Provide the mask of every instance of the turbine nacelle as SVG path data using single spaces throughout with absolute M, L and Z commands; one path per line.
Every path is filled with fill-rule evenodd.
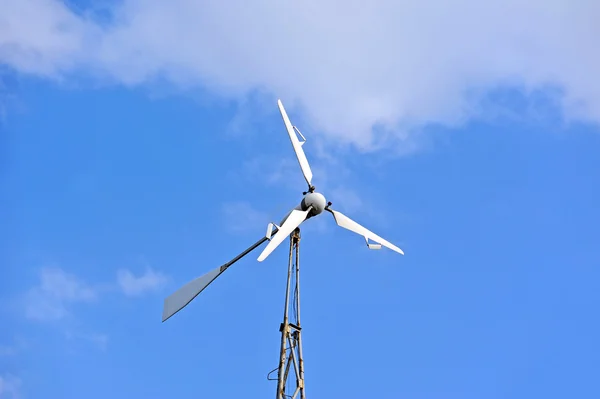
M 313 192 L 308 192 L 304 197 L 301 202 L 300 206 L 302 211 L 305 211 L 311 208 L 309 215 L 309 217 L 318 215 L 323 212 L 326 208 L 327 202 L 325 198 L 321 193 Z

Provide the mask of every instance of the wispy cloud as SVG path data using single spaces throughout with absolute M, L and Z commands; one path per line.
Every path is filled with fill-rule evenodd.
M 159 291 L 169 279 L 166 275 L 147 266 L 143 273 L 136 275 L 128 269 L 118 269 L 114 281 L 89 283 L 83 279 L 58 267 L 47 267 L 40 270 L 38 284 L 26 291 L 22 301 L 25 317 L 31 321 L 45 323 L 54 321 L 54 326 L 60 330 L 68 340 L 78 340 L 88 342 L 102 350 L 106 350 L 109 340 L 108 335 L 97 332 L 82 332 L 79 323 L 65 323 L 65 319 L 76 320 L 76 305 L 89 304 L 93 302 L 100 302 L 104 296 L 113 296 L 120 293 L 126 297 L 134 297 Z M 17 345 L 0 345 L 0 356 L 14 355 L 18 349 Z
M 0 345 L 0 357 L 7 356 L 12 356 L 16 354 L 17 352 L 17 348 L 13 346 L 7 345 Z
M 330 197 L 335 199 L 337 206 L 342 208 L 349 212 L 355 212 L 359 210 L 364 209 L 364 205 L 363 200 L 354 190 L 339 186 L 329 190 L 328 195 L 329 193 Z
M 127 296 L 140 296 L 149 292 L 155 292 L 164 286 L 168 280 L 167 276 L 148 267 L 143 274 L 136 276 L 129 270 L 123 269 L 118 270 L 117 275 L 117 283 L 122 291 Z
M 39 321 L 58 321 L 70 315 L 72 306 L 79 303 L 91 303 L 99 300 L 102 295 L 106 295 L 116 290 L 121 292 L 127 297 L 139 296 L 149 292 L 155 292 L 164 286 L 168 279 L 166 275 L 149 267 L 141 274 L 137 276 L 128 269 L 119 269 L 116 274 L 116 279 L 112 282 L 99 282 L 92 285 L 81 278 L 58 267 L 49 267 L 40 269 L 39 283 L 27 291 L 24 298 L 25 314 L 28 319 Z
M 334 186 L 329 190 L 330 198 L 333 203 L 332 208 L 341 212 L 353 219 L 357 218 L 362 220 L 372 226 L 377 225 L 382 226 L 389 224 L 389 217 L 386 217 L 386 210 L 389 204 L 385 201 L 379 201 L 374 197 L 372 192 L 368 191 L 357 191 L 346 186 Z M 397 212 L 390 212 L 391 215 Z M 366 224 L 365 227 L 370 228 Z
M 265 212 L 255 209 L 250 203 L 243 201 L 238 201 L 236 202 L 230 202 L 223 204 L 222 209 L 224 216 L 227 229 L 231 231 L 231 232 L 240 233 L 248 231 L 254 231 L 262 225 L 266 227 L 270 220 L 269 215 Z
M 4 374 L 0 376 L 0 398 L 5 399 L 17 399 L 21 398 L 21 387 L 22 383 L 21 379 L 11 374 Z
M 229 177 L 231 181 L 255 184 L 279 191 L 285 190 L 290 193 L 300 194 L 308 188 L 291 144 L 287 139 L 280 150 L 282 155 L 276 158 L 262 157 L 254 158 L 247 161 L 236 171 L 231 173 Z M 315 143 L 311 140 L 309 145 L 304 149 L 313 174 L 313 184 L 321 191 L 331 184 L 330 172 L 334 171 L 335 179 L 341 178 L 347 174 L 347 169 L 337 160 L 329 158 L 325 159 L 317 155 Z M 285 131 L 281 131 L 282 135 L 286 135 Z
M 266 129 L 265 120 L 268 120 L 278 112 L 276 107 L 273 107 L 271 96 L 260 91 L 254 91 L 240 101 L 233 117 L 226 127 L 226 135 L 237 140 L 249 139 L 254 141 L 255 137 L 249 132 L 260 132 L 264 134 Z
M 282 149 L 282 151 L 288 151 L 286 156 L 276 158 L 262 157 L 254 158 L 244 162 L 239 171 L 233 173 L 229 176 L 232 180 L 250 182 L 253 184 L 260 184 L 267 187 L 275 187 L 278 189 L 301 190 L 305 185 L 301 171 L 290 144 L 289 146 Z M 312 167 L 313 162 L 311 158 L 311 166 Z
M 12 343 L 8 344 L 0 344 L 0 357 L 14 356 L 27 347 L 27 342 L 20 337 L 16 337 Z
M 96 333 L 86 333 L 69 331 L 65 331 L 65 337 L 69 340 L 82 340 L 90 343 L 95 346 L 102 351 L 106 351 L 108 346 L 109 338 L 108 334 Z
M 69 315 L 69 309 L 70 305 L 80 302 L 91 302 L 97 299 L 97 293 L 96 289 L 74 275 L 56 267 L 42 268 L 39 278 L 39 284 L 28 291 L 25 297 L 25 314 L 27 318 L 40 321 L 54 321 L 59 320 Z
M 16 95 L 15 93 L 18 91 L 18 80 L 16 77 L 14 72 L 10 71 L 4 66 L 0 65 L 0 128 L 6 123 L 8 112 L 8 108 L 15 103 L 14 102 Z
M 0 40 L 0 61 L 21 72 L 54 78 L 66 77 L 75 72 L 92 73 L 101 80 L 133 85 L 148 83 L 159 77 L 185 89 L 202 87 L 227 98 L 241 99 L 257 89 L 283 98 L 290 109 L 301 109 L 313 128 L 333 138 L 367 148 L 377 143 L 384 146 L 389 131 L 397 138 L 404 139 L 408 130 L 433 124 L 456 126 L 484 113 L 480 102 L 489 91 L 501 86 L 517 87 L 527 93 L 553 87 L 563 111 L 571 117 L 600 122 L 600 84 L 593 79 L 600 65 L 597 43 L 600 27 L 594 17 L 600 13 L 599 2 L 559 0 L 552 2 L 515 0 L 486 2 L 485 7 L 477 0 L 465 0 L 446 2 L 377 0 L 349 5 L 339 14 L 339 2 L 334 0 L 278 2 L 271 0 L 220 2 L 199 2 L 192 0 L 148 1 L 122 0 L 103 12 L 104 18 L 97 18 L 94 9 L 74 10 L 59 0 L 4 0 L 2 14 L 4 30 Z M 294 15 L 295 24 L 288 23 L 281 15 Z M 180 39 L 194 36 L 194 41 Z

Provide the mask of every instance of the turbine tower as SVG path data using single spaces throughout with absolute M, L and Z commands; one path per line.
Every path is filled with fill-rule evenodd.
M 230 261 L 183 286 L 165 299 L 162 318 L 163 323 L 186 306 L 220 275 L 233 264 L 267 241 L 269 242 L 257 259 L 261 263 L 288 237 L 290 241 L 288 268 L 283 321 L 280 326 L 281 336 L 279 366 L 270 373 L 277 371 L 277 399 L 294 398 L 299 394 L 301 399 L 305 399 L 304 384 L 304 365 L 303 361 L 300 319 L 300 286 L 299 282 L 300 270 L 299 254 L 300 234 L 299 226 L 305 221 L 324 212 L 331 213 L 337 225 L 363 236 L 369 249 L 379 249 L 383 246 L 403 255 L 402 250 L 339 212 L 331 208 L 332 203 L 327 201 L 321 193 L 316 192 L 312 182 L 312 171 L 302 147 L 306 141 L 299 129 L 292 125 L 281 101 L 278 99 L 278 106 L 302 172 L 308 185 L 308 190 L 304 192 L 300 204 L 290 211 L 279 224 L 268 223 L 266 235 Z M 290 369 L 296 374 L 296 386 L 291 394 L 285 391 Z M 290 322 L 290 308 L 295 318 Z M 293 286 L 294 297 L 289 301 Z M 298 135 L 302 138 L 301 142 Z

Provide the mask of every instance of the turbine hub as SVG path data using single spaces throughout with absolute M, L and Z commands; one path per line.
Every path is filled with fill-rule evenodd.
M 302 210 L 307 210 L 311 205 L 312 207 L 311 216 L 315 216 L 323 212 L 323 211 L 327 205 L 327 202 L 325 198 L 322 194 L 315 192 L 308 192 L 304 197 L 301 203 Z

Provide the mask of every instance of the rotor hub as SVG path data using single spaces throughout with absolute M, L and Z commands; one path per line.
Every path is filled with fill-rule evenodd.
M 312 206 L 311 214 L 314 216 L 319 214 L 323 212 L 327 206 L 327 202 L 325 198 L 321 193 L 313 192 L 308 192 L 304 197 L 301 203 L 302 210 L 306 210 Z

